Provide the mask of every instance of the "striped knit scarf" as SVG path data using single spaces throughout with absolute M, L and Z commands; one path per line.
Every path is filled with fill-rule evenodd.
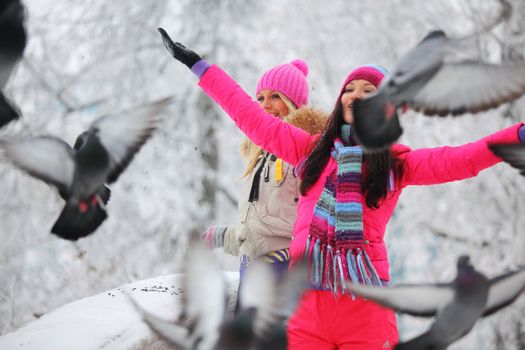
M 364 248 L 363 221 L 363 196 L 361 188 L 361 173 L 363 152 L 360 146 L 344 146 L 339 138 L 335 143 L 332 155 L 336 161 L 338 166 L 326 179 L 324 188 L 314 210 L 307 241 L 305 254 L 310 264 L 311 281 L 315 289 L 329 289 L 336 293 L 348 293 L 344 280 L 349 279 L 354 283 L 362 283 L 372 285 L 381 285 L 381 282 Z

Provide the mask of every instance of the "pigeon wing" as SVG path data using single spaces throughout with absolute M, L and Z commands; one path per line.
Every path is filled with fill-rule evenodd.
M 129 164 L 135 155 L 152 134 L 158 123 L 159 119 L 159 115 L 171 102 L 172 98 L 166 98 L 152 104 L 117 114 L 102 117 L 93 122 L 89 131 L 97 134 L 100 141 L 109 154 L 111 160 L 107 183 L 111 183 L 117 180 L 119 176 Z
M 4 0 L 1 7 L 0 18 L 0 89 L 4 89 L 18 61 L 22 57 L 27 41 L 27 34 L 24 26 L 25 18 L 25 9 L 20 0 Z
M 361 297 L 372 300 L 384 306 L 399 312 L 417 316 L 429 317 L 433 316 L 446 305 L 452 301 L 454 297 L 454 290 L 449 284 L 425 285 L 403 285 L 388 287 L 382 287 L 370 286 L 359 284 L 354 284 L 347 280 L 346 284 L 352 293 Z
M 257 348 L 286 349 L 287 340 L 286 336 L 287 322 L 289 318 L 294 312 L 305 289 L 309 286 L 308 267 L 305 261 L 297 264 L 293 270 L 285 273 L 281 278 L 277 279 L 275 274 L 271 270 L 269 264 L 255 260 L 246 272 L 240 295 L 242 311 L 247 310 L 256 310 L 253 325 L 253 330 L 257 340 Z
M 154 332 L 161 338 L 170 344 L 175 345 L 177 349 L 191 349 L 191 345 L 189 341 L 188 330 L 184 327 L 175 323 L 175 322 L 163 319 L 143 309 L 131 295 L 126 294 L 137 310 L 141 315 L 144 321 L 150 328 Z
M 392 79 L 392 83 L 397 86 L 405 86 L 410 83 L 420 84 L 433 75 L 438 67 L 442 66 L 448 44 L 448 39 L 443 31 L 430 31 L 421 41 L 418 45 L 408 52 L 398 61 L 390 79 Z
M 276 303 L 276 281 L 269 265 L 259 260 L 255 260 L 245 274 L 244 280 L 240 287 L 240 304 L 241 310 L 252 309 L 256 309 L 256 318 L 254 322 L 254 332 L 259 336 L 265 328 L 271 317 L 271 313 Z
M 12 104 L 8 101 L 2 92 L 0 92 L 0 128 L 7 124 L 13 120 L 19 118 L 19 112 L 17 108 Z
M 301 298 L 306 288 L 309 288 L 308 267 L 306 260 L 302 260 L 295 265 L 293 270 L 287 272 L 280 283 L 277 286 L 277 301 L 273 315 L 274 323 L 279 323 L 283 322 L 286 323 L 290 316 L 294 313 Z
M 490 280 L 490 287 L 487 302 L 483 316 L 487 316 L 512 303 L 525 289 L 525 267 L 519 270 L 510 272 L 501 276 L 496 277 Z
M 255 260 L 251 265 L 249 269 L 247 269 L 245 276 L 245 282 L 242 283 L 240 289 L 240 305 L 242 309 L 249 308 L 264 308 L 274 300 L 273 294 L 275 293 L 275 287 L 273 283 L 275 279 L 269 265 L 259 260 Z
M 426 115 L 436 115 L 440 116 L 453 115 L 458 115 L 466 113 L 475 113 L 498 107 L 502 104 L 518 98 L 525 93 L 525 66 L 524 62 L 497 65 L 473 61 L 465 61 L 461 62 L 445 64 L 423 88 L 408 102 L 410 107 Z
M 525 144 L 490 144 L 489 148 L 494 154 L 513 167 L 520 170 L 521 175 L 525 176 Z
M 206 348 L 211 348 L 218 340 L 220 327 L 226 318 L 227 304 L 227 286 L 224 277 L 217 261 L 209 248 L 197 237 L 192 237 L 187 253 L 184 269 L 183 290 L 184 316 L 191 322 L 190 329 L 190 336 L 194 342 L 199 342 L 199 347 Z
M 71 147 L 65 142 L 57 138 L 49 136 L 40 136 L 2 142 L 1 146 L 4 150 L 6 156 L 18 167 L 25 171 L 29 174 L 51 185 L 56 186 L 61 193 L 68 193 L 70 187 L 73 181 L 75 168 L 74 153 Z

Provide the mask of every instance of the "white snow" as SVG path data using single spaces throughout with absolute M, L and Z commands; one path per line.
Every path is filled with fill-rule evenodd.
M 67 304 L 12 332 L 0 337 L 0 349 L 4 350 L 21 349 L 27 350 L 64 349 L 87 350 L 101 349 L 108 350 L 142 349 L 152 343 L 156 343 L 156 337 L 142 320 L 129 300 L 127 294 L 132 297 L 145 309 L 162 318 L 175 320 L 181 311 L 181 274 L 173 274 L 139 281 L 129 284 L 89 297 Z M 230 305 L 234 304 L 238 281 L 238 272 L 224 272 L 231 297 Z

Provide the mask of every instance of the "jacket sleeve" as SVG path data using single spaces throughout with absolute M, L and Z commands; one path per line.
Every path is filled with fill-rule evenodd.
M 231 225 L 227 227 L 227 228 L 224 235 L 224 252 L 231 255 L 238 256 L 241 242 L 238 237 L 237 230 L 235 225 Z
M 203 75 L 198 83 L 202 90 L 218 103 L 225 112 L 229 115 L 239 128 L 250 140 L 264 149 L 295 166 L 309 151 L 313 142 L 312 136 L 307 132 L 267 113 L 229 76 L 216 65 L 212 65 Z
M 483 138 L 477 141 L 460 146 L 453 147 L 445 146 L 441 147 L 415 150 L 405 149 L 396 156 L 403 161 L 403 168 L 402 187 L 409 185 L 427 185 L 443 183 L 465 179 L 477 176 L 479 172 L 496 164 L 502 160 L 494 155 L 486 145 L 496 143 L 519 143 L 518 130 L 522 123 L 519 123 Z

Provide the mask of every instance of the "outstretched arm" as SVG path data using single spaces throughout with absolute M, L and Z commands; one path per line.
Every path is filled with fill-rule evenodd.
M 200 78 L 199 86 L 225 110 L 239 128 L 251 141 L 290 164 L 295 165 L 308 154 L 315 139 L 309 133 L 267 113 L 227 74 L 215 65 L 210 65 L 197 54 L 180 43 L 174 43 L 163 29 L 159 28 L 166 47 L 173 57 L 187 66 Z
M 242 242 L 239 238 L 237 232 L 236 226 L 234 225 L 222 226 L 224 225 L 214 225 L 209 227 L 201 234 L 201 238 L 212 248 L 223 248 L 226 253 L 232 255 L 239 256 L 239 251 L 240 245 Z
M 496 164 L 502 160 L 496 156 L 488 149 L 488 144 L 497 143 L 519 143 L 518 132 L 523 123 L 519 123 L 483 138 L 478 141 L 455 147 L 448 147 L 448 146 L 433 148 L 413 150 L 408 150 L 401 152 L 398 156 L 404 163 L 404 172 L 402 182 L 402 186 L 413 185 L 429 185 L 461 180 L 477 176 L 479 172 Z

